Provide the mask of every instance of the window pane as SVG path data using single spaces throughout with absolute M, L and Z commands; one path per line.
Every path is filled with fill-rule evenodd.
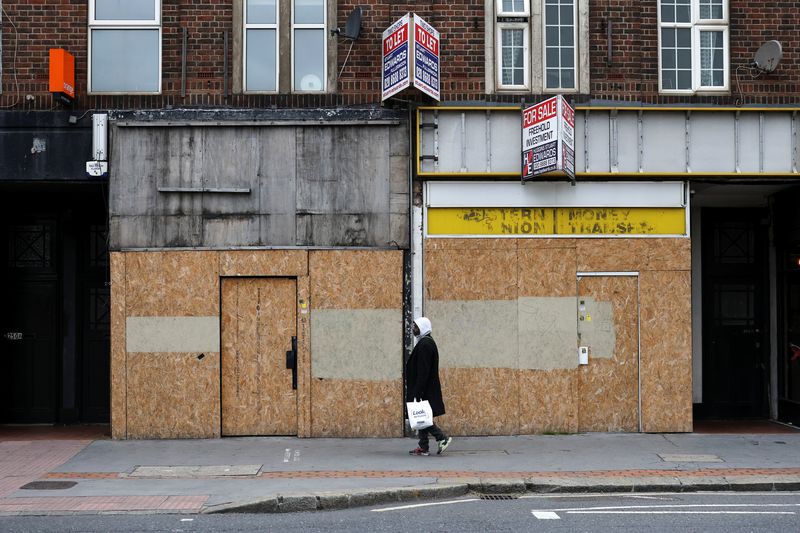
M 677 67 L 683 69 L 691 69 L 692 62 L 691 59 L 691 50 L 687 49 L 677 49 Z
M 572 5 L 565 5 L 567 6 L 562 5 L 560 9 L 560 24 L 565 25 L 573 25 L 573 9 Z
M 667 48 L 674 48 L 676 43 L 675 36 L 675 29 L 670 28 L 662 29 L 662 47 Z
M 678 47 L 685 48 L 691 48 L 691 30 L 687 28 L 680 28 L 676 30 L 677 38 L 676 42 Z
M 724 70 L 724 52 L 722 42 L 722 31 L 700 31 L 700 82 L 702 86 L 723 86 L 722 77 Z
M 560 86 L 559 73 L 559 69 L 547 69 L 546 74 L 546 84 L 547 88 L 559 88 Z
M 714 51 L 713 56 L 713 61 L 712 68 L 717 69 L 724 69 L 724 61 L 723 50 L 719 49 Z
M 558 6 L 554 5 L 547 5 L 545 13 L 546 20 L 546 24 L 558 24 L 558 12 L 559 14 Z
M 560 32 L 561 40 L 560 42 L 561 46 L 572 46 L 574 43 L 574 33 L 572 27 L 562 27 Z
M 673 70 L 663 70 L 662 73 L 662 79 L 663 89 L 668 90 L 673 90 L 677 88 L 677 72 Z
M 691 89 L 691 70 L 678 70 L 678 87 L 676 88 L 683 90 L 687 90 Z
M 520 29 L 501 29 L 501 81 L 503 85 L 526 85 L 525 74 L 524 39 L 524 30 Z
M 559 42 L 559 30 L 557 26 L 548 26 L 546 29 L 546 46 L 558 46 Z
M 723 5 L 721 0 L 700 0 L 700 19 L 722 19 Z
M 713 80 L 712 85 L 715 86 L 720 87 L 724 86 L 724 81 L 723 74 L 724 74 L 722 70 L 714 70 L 713 73 Z
M 325 0 L 294 0 L 294 24 L 324 24 L 325 8 Z
M 95 0 L 95 18 L 98 20 L 155 20 L 156 16 L 155 9 L 155 2 L 152 0 Z
M 276 24 L 277 20 L 277 0 L 247 0 L 247 7 L 246 24 Z
M 507 13 L 521 13 L 525 11 L 524 6 L 524 0 L 502 0 L 502 12 Z
M 560 58 L 561 60 L 560 65 L 563 67 L 574 67 L 574 48 L 570 47 L 568 48 L 562 48 Z
M 546 53 L 546 66 L 550 67 L 554 67 L 559 66 L 559 48 L 554 48 L 548 47 Z
M 667 68 L 671 69 L 676 67 L 676 54 L 675 50 L 665 49 L 662 52 L 662 68 Z
M 294 89 L 302 91 L 323 91 L 325 87 L 325 75 L 324 71 L 325 59 L 324 38 L 326 30 L 308 29 L 295 30 L 294 37 Z
M 276 58 L 276 30 L 268 29 L 255 29 L 246 31 L 246 91 L 277 91 Z
M 561 88 L 575 88 L 574 74 L 574 70 L 570 69 L 561 69 Z
M 667 5 L 666 3 L 662 3 L 661 14 L 661 18 L 662 22 L 675 22 L 675 11 L 673 5 Z
M 93 92 L 156 92 L 160 91 L 159 66 L 159 31 L 155 29 L 129 29 L 125 30 L 107 29 L 96 29 L 92 31 L 91 56 L 91 84 Z
M 686 5 L 684 6 L 680 5 L 676 7 L 676 22 L 691 22 L 691 16 L 690 7 L 692 6 Z

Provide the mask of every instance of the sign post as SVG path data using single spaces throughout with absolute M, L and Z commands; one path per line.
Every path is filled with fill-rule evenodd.
M 440 57 L 439 52 L 440 36 L 438 31 L 416 14 L 407 13 L 383 32 L 383 66 L 382 101 L 413 85 L 424 93 L 438 101 L 440 97 Z
M 574 110 L 560 94 L 522 110 L 522 182 L 541 177 L 566 177 L 575 180 L 575 171 Z

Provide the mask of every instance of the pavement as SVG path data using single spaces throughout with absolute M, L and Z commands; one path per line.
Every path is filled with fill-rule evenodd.
M 194 440 L 111 440 L 96 431 L 29 432 L 0 425 L 0 516 L 53 514 L 279 512 L 308 511 L 478 495 L 490 499 L 528 493 L 585 492 L 800 491 L 800 430 L 772 423 L 754 433 L 720 432 L 669 434 L 628 434 L 598 433 L 489 437 L 456 437 L 444 454 L 425 456 L 409 456 L 408 451 L 417 445 L 412 438 L 378 439 L 303 439 L 288 437 L 255 437 Z

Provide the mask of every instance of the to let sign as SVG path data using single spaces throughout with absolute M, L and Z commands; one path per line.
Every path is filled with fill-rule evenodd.
M 409 37 L 410 15 L 406 14 L 383 32 L 383 68 L 382 101 L 408 87 L 410 83 L 410 50 Z
M 382 100 L 385 100 L 412 85 L 436 100 L 440 99 L 440 33 L 416 14 L 407 13 L 383 32 L 383 67 Z
M 522 123 L 522 181 L 527 181 L 538 177 L 565 176 L 574 179 L 575 171 L 574 110 L 560 94 L 523 110 Z

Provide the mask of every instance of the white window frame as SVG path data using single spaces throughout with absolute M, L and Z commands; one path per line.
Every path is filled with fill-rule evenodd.
M 281 33 L 280 29 L 281 11 L 281 4 L 280 0 L 275 0 L 276 10 L 276 22 L 273 24 L 254 23 L 248 24 L 247 19 L 247 0 L 243 0 L 242 5 L 242 47 L 243 51 L 242 62 L 242 80 L 243 92 L 246 94 L 278 94 L 280 90 L 280 55 Z M 249 29 L 274 29 L 276 33 L 275 54 L 275 91 L 257 90 L 247 90 L 247 34 Z
M 328 22 L 328 0 L 322 0 L 323 22 L 314 24 L 304 23 L 303 24 L 295 23 L 295 8 L 294 10 L 295 0 L 291 0 L 292 9 L 291 20 L 291 75 L 291 89 L 293 93 L 312 94 L 321 94 L 327 92 L 327 82 L 328 60 L 327 62 L 328 48 L 327 30 Z M 323 37 L 323 58 L 322 81 L 322 86 L 321 90 L 315 91 L 303 91 L 295 86 L 295 30 L 300 29 L 321 29 Z
M 503 0 L 496 0 L 496 15 L 499 16 L 524 17 L 530 16 L 530 0 L 523 0 L 523 11 L 511 11 L 507 12 L 503 11 Z
M 578 91 L 579 79 L 579 60 L 578 56 L 579 40 L 578 9 L 578 0 L 573 0 L 573 79 L 573 87 L 547 87 L 547 37 L 546 32 L 547 28 L 546 21 L 546 2 L 543 2 L 543 7 L 541 20 L 542 28 L 542 83 L 544 92 L 575 93 Z
M 508 23 L 498 22 L 496 26 L 496 82 L 499 90 L 508 91 L 529 91 L 531 86 L 530 79 L 530 65 L 531 61 L 530 44 L 530 32 L 529 23 Z M 503 70 L 502 65 L 502 38 L 503 30 L 516 30 L 523 29 L 523 84 L 504 84 L 502 81 Z
M 95 10 L 96 0 L 89 0 L 87 67 L 87 85 L 89 94 L 161 94 L 162 80 L 162 64 L 163 50 L 161 16 L 161 0 L 152 0 L 154 7 L 154 18 L 147 20 L 143 19 L 101 20 L 96 19 Z M 158 33 L 158 81 L 159 89 L 155 91 L 95 91 L 92 87 L 92 35 L 94 29 L 116 29 L 120 30 L 137 29 L 157 29 Z
M 719 19 L 700 19 L 700 0 L 691 0 L 690 11 L 691 22 L 663 22 L 661 18 L 663 1 L 659 0 L 657 5 L 658 13 L 658 70 L 659 92 L 663 94 L 691 95 L 696 94 L 715 94 L 730 92 L 729 0 L 722 0 L 723 17 Z M 662 46 L 662 30 L 666 28 L 680 28 L 691 29 L 692 85 L 690 89 L 663 89 Z M 700 31 L 721 31 L 723 35 L 723 86 L 701 86 L 700 41 Z

